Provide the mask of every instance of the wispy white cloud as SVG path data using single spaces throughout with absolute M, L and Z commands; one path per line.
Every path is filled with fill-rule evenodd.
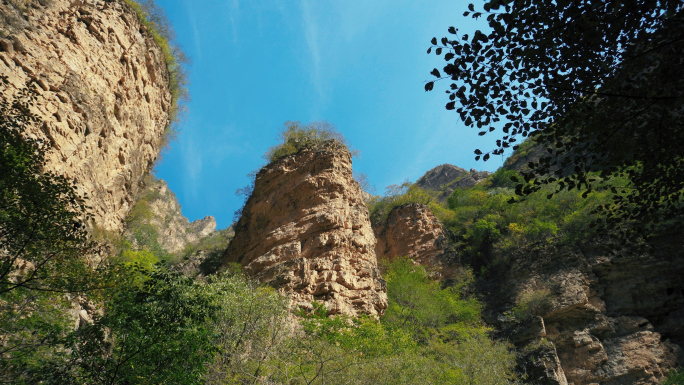
M 349 0 L 345 1 L 337 1 L 332 4 L 335 12 L 339 18 L 338 33 L 343 37 L 346 42 L 350 42 L 358 37 L 362 37 L 366 32 L 370 26 L 377 25 L 382 18 L 387 14 L 388 8 L 397 6 L 397 0 L 376 0 L 372 1 L 362 0 Z
M 239 0 L 234 0 L 228 4 L 228 20 L 229 20 L 233 44 L 237 46 L 239 42 L 238 35 L 238 20 L 240 12 L 240 4 Z
M 187 136 L 182 143 L 182 150 L 185 168 L 184 172 L 185 174 L 183 187 L 185 196 L 189 197 L 196 202 L 199 197 L 199 190 L 201 182 L 202 162 L 202 151 L 200 146 L 195 142 L 191 136 Z
M 314 14 L 312 1 L 308 0 L 301 0 L 301 13 L 303 24 L 305 37 L 309 51 L 311 55 L 312 63 L 311 79 L 317 92 L 321 97 L 324 95 L 321 74 L 321 53 L 319 43 L 319 26 Z
M 201 60 L 202 56 L 202 41 L 199 30 L 197 26 L 197 20 L 195 15 L 193 11 L 193 7 L 191 5 L 191 0 L 185 0 L 184 3 L 186 14 L 188 17 L 189 23 L 193 31 L 193 36 L 194 48 L 195 50 L 194 55 L 196 59 Z

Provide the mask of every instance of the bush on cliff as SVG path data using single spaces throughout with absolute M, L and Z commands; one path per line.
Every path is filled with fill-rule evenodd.
M 183 51 L 175 42 L 175 33 L 163 9 L 156 5 L 154 0 L 124 0 L 136 13 L 140 22 L 147 28 L 149 33 L 162 51 L 169 76 L 169 90 L 172 96 L 169 116 L 171 123 L 179 122 L 184 108 L 184 103 L 189 100 L 188 86 L 189 80 L 184 65 L 190 61 Z M 169 125 L 162 140 L 166 146 L 175 135 L 174 125 Z
M 279 143 L 268 150 L 264 156 L 267 161 L 272 162 L 288 155 L 294 154 L 305 147 L 319 145 L 325 141 L 333 139 L 346 146 L 349 147 L 346 140 L 342 134 L 338 132 L 334 125 L 324 121 L 303 124 L 299 122 L 288 121 L 283 126 L 279 134 Z M 353 155 L 357 155 L 359 151 L 354 151 L 350 149 Z

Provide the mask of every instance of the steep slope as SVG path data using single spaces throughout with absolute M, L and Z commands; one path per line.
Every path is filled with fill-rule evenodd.
M 177 200 L 175 195 L 168 187 L 166 182 L 151 175 L 147 175 L 141 182 L 142 187 L 136 199 L 136 203 L 133 210 L 127 219 L 127 225 L 124 235 L 133 242 L 133 248 L 137 249 L 143 241 L 145 229 L 154 232 L 155 241 L 166 253 L 175 254 L 180 252 L 188 247 L 213 234 L 216 229 L 216 222 L 214 217 L 210 216 L 191 222 L 181 213 L 181 207 Z
M 525 168 L 525 162 L 538 156 L 541 150 L 529 142 L 498 172 L 488 181 L 456 195 L 449 205 L 442 205 L 437 212 L 454 233 L 459 258 L 478 271 L 478 294 L 486 305 L 485 320 L 497 329 L 499 337 L 514 342 L 520 354 L 520 372 L 526 374 L 534 384 L 659 384 L 672 369 L 684 366 L 684 252 L 682 228 L 662 226 L 661 234 L 644 245 L 617 244 L 608 237 L 599 237 L 587 230 L 593 205 L 602 203 L 600 197 L 585 199 L 571 193 L 548 199 L 544 194 L 513 206 L 506 203 L 513 194 L 509 179 L 515 169 Z M 419 216 L 404 208 L 404 215 L 385 224 L 379 233 L 396 235 L 379 243 L 380 248 L 386 242 L 394 243 L 395 253 L 418 256 L 426 248 L 424 240 L 431 242 L 433 230 L 427 230 Z M 439 260 L 421 258 L 420 263 L 440 268 Z
M 483 295 L 490 307 L 489 322 L 500 327 L 504 335 L 515 341 L 519 347 L 539 345 L 542 337 L 554 345 L 556 354 L 551 355 L 551 361 L 559 360 L 568 383 L 577 385 L 600 384 L 658 384 L 671 369 L 684 364 L 684 356 L 680 345 L 684 339 L 684 285 L 681 278 L 684 273 L 684 257 L 680 249 L 654 250 L 648 253 L 640 253 L 623 250 L 618 253 L 612 252 L 597 244 L 588 244 L 579 249 L 556 248 L 523 250 L 516 254 L 506 271 L 488 278 Z M 519 309 L 531 306 L 539 306 L 534 313 L 540 316 L 541 327 L 533 326 L 539 321 L 525 318 L 510 321 L 505 315 L 515 306 Z M 533 349 L 528 359 L 539 353 Z
M 0 49 L 0 74 L 8 76 L 13 87 L 1 91 L 5 97 L 15 93 L 29 81 L 35 82 L 40 93 L 33 109 L 42 119 L 43 124 L 35 128 L 31 135 L 49 141 L 54 149 L 49 156 L 49 168 L 74 180 L 80 193 L 87 195 L 97 225 L 107 230 L 122 231 L 125 215 L 132 205 L 139 182 L 159 153 L 163 135 L 168 124 L 172 98 L 169 88 L 169 75 L 162 50 L 140 22 L 134 10 L 123 1 L 82 0 L 53 0 L 49 1 L 5 1 L 0 4 Z
M 304 148 L 297 153 L 280 159 L 265 167 L 257 174 L 253 191 L 244 208 L 235 230 L 235 237 L 224 254 L 223 263 L 240 263 L 248 273 L 290 295 L 295 306 L 311 310 L 315 301 L 325 304 L 328 314 L 382 314 L 387 305 L 385 282 L 379 276 L 374 248 L 376 242 L 359 185 L 353 180 L 351 158 L 348 149 L 331 139 L 318 146 Z
M 472 187 L 479 183 L 488 177 L 490 173 L 486 171 L 476 171 L 474 168 L 469 171 L 450 164 L 443 164 L 428 171 L 416 182 L 416 186 L 424 190 L 435 192 L 439 192 L 438 199 L 444 200 L 457 188 L 467 188 Z

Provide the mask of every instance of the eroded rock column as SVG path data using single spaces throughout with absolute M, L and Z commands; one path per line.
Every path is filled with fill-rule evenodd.
M 329 314 L 344 314 L 352 316 L 363 314 L 381 315 L 387 306 L 386 286 L 379 274 L 375 252 L 375 239 L 360 186 L 353 180 L 351 156 L 347 149 L 335 141 L 328 141 L 315 148 L 305 148 L 297 154 L 285 157 L 263 168 L 256 177 L 255 188 L 245 207 L 236 228 L 236 235 L 224 254 L 223 263 L 237 262 L 241 264 L 249 274 L 291 296 L 294 306 L 311 309 L 314 302 L 324 303 Z

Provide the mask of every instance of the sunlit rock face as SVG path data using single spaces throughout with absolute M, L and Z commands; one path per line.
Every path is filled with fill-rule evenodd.
M 374 228 L 377 241 L 375 250 L 378 257 L 384 257 L 390 260 L 403 257 L 408 257 L 416 263 L 426 266 L 439 275 L 440 279 L 446 280 L 455 278 L 460 270 L 460 266 L 457 259 L 457 255 L 450 246 L 447 232 L 428 206 L 420 203 L 413 203 L 396 207 L 390 211 L 387 220 Z
M 52 145 L 47 168 L 74 180 L 79 192 L 88 196 L 95 223 L 106 230 L 121 231 L 127 214 L 133 203 L 139 181 L 158 155 L 164 131 L 168 124 L 171 95 L 169 91 L 169 76 L 161 49 L 139 21 L 135 12 L 122 1 L 73 0 L 15 1 L 8 0 L 0 3 L 0 74 L 8 76 L 11 86 L 1 91 L 4 98 L 14 94 L 30 80 L 37 84 L 39 96 L 32 110 L 43 120 L 29 134 L 45 140 Z
M 469 171 L 450 164 L 442 164 L 426 172 L 415 184 L 422 189 L 431 191 L 438 192 L 437 198 L 441 201 L 445 201 L 457 188 L 470 188 L 483 181 L 491 174 L 486 171 L 476 171 L 474 168 Z
M 294 306 L 310 310 L 315 302 L 324 303 L 329 314 L 344 314 L 354 316 L 362 314 L 381 315 L 387 307 L 386 285 L 379 275 L 374 247 L 376 242 L 360 186 L 353 180 L 351 155 L 346 148 L 335 141 L 328 141 L 315 148 L 305 148 L 296 154 L 285 157 L 265 167 L 257 174 L 253 193 L 247 202 L 235 230 L 235 237 L 224 254 L 223 263 L 239 262 L 249 274 L 291 296 Z

